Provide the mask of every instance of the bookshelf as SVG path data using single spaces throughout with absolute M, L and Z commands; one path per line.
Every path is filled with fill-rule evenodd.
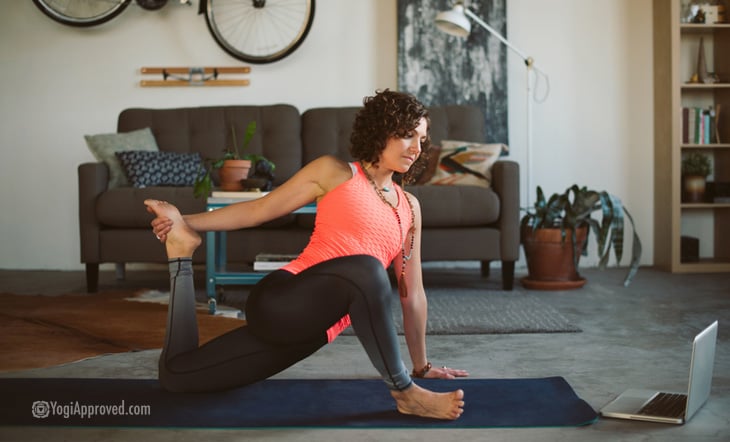
M 726 182 L 730 187 L 730 24 L 705 24 L 683 23 L 681 18 L 686 12 L 687 0 L 653 0 L 654 90 L 654 161 L 655 169 L 654 184 L 655 190 L 654 213 L 654 262 L 656 266 L 674 272 L 730 272 L 730 203 L 710 195 L 703 202 L 691 203 L 682 201 L 682 185 L 681 164 L 683 156 L 695 151 L 707 155 L 713 165 L 713 172 L 708 178 L 709 188 L 721 193 Z M 718 138 L 714 136 L 699 141 L 686 139 L 686 125 L 683 121 L 683 108 L 715 109 L 719 106 L 720 111 L 711 126 L 717 125 Z M 690 83 L 691 78 L 697 73 L 701 41 L 708 72 L 716 74 L 715 83 Z M 682 258 L 682 237 L 692 237 L 699 246 L 698 259 Z M 725 15 L 730 17 L 730 9 Z

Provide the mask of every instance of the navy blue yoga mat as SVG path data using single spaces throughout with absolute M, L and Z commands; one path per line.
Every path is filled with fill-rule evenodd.
M 417 427 L 462 428 L 493 427 L 573 426 L 586 425 L 597 420 L 597 414 L 587 403 L 578 397 L 562 376 L 536 379 L 419 380 L 419 384 L 434 391 L 450 391 L 461 387 L 465 392 L 466 408 L 461 418 L 455 421 L 444 421 L 403 415 L 397 412 L 394 402 L 381 380 L 267 380 L 244 388 L 212 393 L 171 393 L 162 390 L 156 380 L 108 379 L 18 379 L 8 378 L 0 379 L 0 425 L 110 426 L 117 427 L 191 427 L 214 428 L 306 427 L 375 428 Z

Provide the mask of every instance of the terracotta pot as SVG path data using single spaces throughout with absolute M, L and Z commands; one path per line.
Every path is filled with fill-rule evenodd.
M 706 179 L 706 176 L 687 175 L 682 176 L 683 182 L 683 202 L 699 203 L 705 201 Z
M 251 166 L 251 160 L 225 160 L 219 172 L 220 180 L 220 188 L 225 191 L 239 191 L 243 190 L 242 180 L 247 179 Z
M 572 230 L 566 230 L 566 238 L 564 242 L 561 237 L 561 230 L 557 228 L 543 228 L 535 230 L 525 228 L 522 233 L 522 241 L 528 266 L 529 276 L 521 280 L 525 288 L 545 290 L 562 290 L 582 287 L 586 281 L 579 275 L 575 265 L 573 245 L 571 240 Z M 582 251 L 585 244 L 588 232 L 587 226 L 578 229 L 577 233 L 578 253 Z

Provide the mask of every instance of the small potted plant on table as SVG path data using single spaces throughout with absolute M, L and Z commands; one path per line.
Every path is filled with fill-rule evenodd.
M 638 269 L 641 255 L 641 242 L 636 232 L 632 218 L 619 199 L 604 191 L 600 192 L 573 185 L 560 194 L 553 194 L 547 200 L 540 186 L 537 187 L 537 199 L 533 208 L 527 209 L 521 221 L 521 235 L 528 266 L 528 276 L 522 279 L 523 285 L 529 289 L 562 290 L 582 287 L 586 281 L 577 272 L 580 255 L 587 255 L 587 242 L 591 231 L 595 234 L 600 261 L 599 267 L 603 269 L 607 266 L 611 250 L 614 250 L 617 265 L 622 260 L 624 235 L 624 214 L 629 218 L 633 232 L 632 257 L 624 285 L 628 285 Z M 593 212 L 600 212 L 602 216 L 600 222 L 592 217 Z
M 248 125 L 239 151 L 238 146 L 235 127 L 231 128 L 234 147 L 225 149 L 223 157 L 219 159 L 208 159 L 202 164 L 193 188 L 195 197 L 208 197 L 213 187 L 212 170 L 219 170 L 220 188 L 225 191 L 239 191 L 251 188 L 270 190 L 273 179 L 274 163 L 270 161 L 261 155 L 251 154 L 240 154 L 246 151 L 257 129 L 256 121 L 252 121 Z M 253 177 L 249 179 L 250 171 L 254 171 Z

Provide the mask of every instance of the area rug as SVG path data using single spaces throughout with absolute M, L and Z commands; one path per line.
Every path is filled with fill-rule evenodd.
M 73 294 L 57 296 L 39 296 L 0 294 L 0 371 L 8 371 L 47 367 L 105 354 L 161 348 L 164 337 L 167 306 L 156 302 L 129 302 L 128 298 L 149 301 L 165 300 L 165 293 L 144 291 L 140 292 L 117 291 L 94 294 Z M 533 333 L 577 332 L 581 331 L 555 309 L 536 297 L 517 292 L 502 292 L 471 289 L 438 289 L 429 290 L 429 317 L 427 333 L 433 335 Z M 243 324 L 242 320 L 223 317 L 212 317 L 203 306 L 198 315 L 201 343 Z M 398 330 L 402 334 L 402 318 L 397 300 L 393 307 L 393 314 Z M 354 334 L 351 327 L 344 334 Z
M 464 288 L 432 288 L 427 290 L 428 300 L 428 314 L 427 335 L 479 334 L 561 333 L 570 332 L 580 332 L 581 330 L 558 311 L 535 295 L 517 292 L 492 291 Z M 400 312 L 400 303 L 396 301 L 393 305 L 393 315 L 399 334 L 403 334 L 402 316 Z M 351 327 L 342 334 L 354 334 Z
M 480 289 L 454 288 L 431 288 L 427 290 L 428 302 L 428 312 L 427 335 L 492 334 L 553 333 L 580 332 L 581 330 L 550 305 L 539 299 L 538 295 L 517 292 L 491 291 Z M 169 292 L 149 291 L 136 296 L 135 300 L 147 302 L 166 302 L 169 298 Z M 403 334 L 402 315 L 397 290 L 394 289 L 392 313 L 398 333 Z M 353 328 L 348 328 L 342 335 L 354 335 Z
M 395 404 L 383 382 L 378 380 L 268 380 L 246 387 L 222 392 L 186 394 L 164 392 L 156 380 L 118 379 L 65 379 L 57 378 L 35 379 L 0 379 L 0 425 L 23 425 L 135 427 L 256 428 L 300 427 L 373 428 L 457 428 L 581 426 L 595 422 L 597 414 L 587 403 L 578 397 L 563 377 L 531 379 L 419 380 L 420 384 L 434 391 L 451 391 L 457 388 L 464 389 L 466 404 L 463 415 L 455 422 L 401 415 L 395 408 Z
M 161 348 L 164 340 L 167 306 L 153 303 L 131 302 L 124 299 L 137 296 L 140 292 L 116 291 L 93 294 L 72 294 L 57 296 L 43 296 L 0 294 L 0 371 L 8 371 L 47 367 L 105 354 Z M 242 321 L 237 319 L 210 316 L 204 309 L 198 313 L 198 320 L 201 343 L 241 325 Z

